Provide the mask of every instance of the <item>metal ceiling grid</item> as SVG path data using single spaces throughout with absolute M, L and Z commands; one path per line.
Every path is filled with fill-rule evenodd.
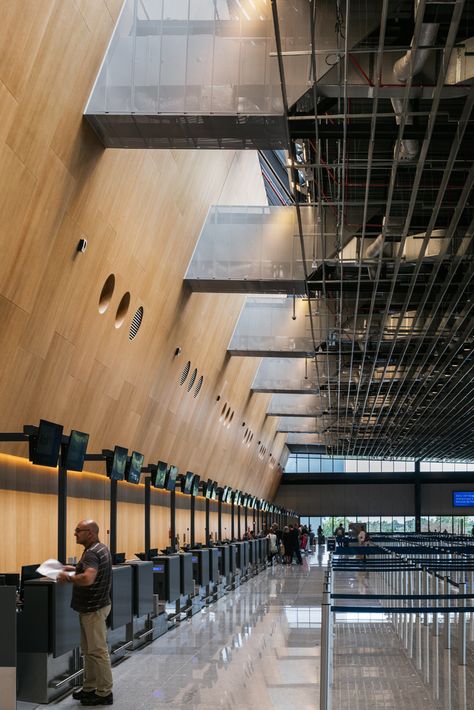
M 379 13 L 378 29 L 353 47 L 349 47 L 348 30 L 352 22 L 350 1 L 338 0 L 334 50 L 337 80 L 332 89 L 327 76 L 315 65 L 328 55 L 311 42 L 311 74 L 318 78 L 303 99 L 290 108 L 287 104 L 276 0 L 272 0 L 273 14 L 286 115 L 294 201 L 298 214 L 304 203 L 316 206 L 324 243 L 323 210 L 329 207 L 337 218 L 336 254 L 323 249 L 324 257 L 307 276 L 308 305 L 316 294 L 336 316 L 336 326 L 322 345 L 313 338 L 318 390 L 327 392 L 331 424 L 323 415 L 315 419 L 314 431 L 324 431 L 328 453 L 351 456 L 474 459 L 473 354 L 474 339 L 473 296 L 473 153 L 472 112 L 474 97 L 473 76 L 463 76 L 453 86 L 451 57 L 474 32 L 474 9 L 463 0 L 432 3 L 385 0 L 367 5 L 371 13 Z M 386 58 L 404 52 L 403 80 L 386 81 Z M 351 255 L 341 236 L 356 208 L 360 211 L 360 223 Z M 312 1 L 311 40 L 318 22 L 318 4 Z M 354 68 L 363 79 L 361 84 L 354 80 Z M 305 190 L 296 190 L 304 176 Z

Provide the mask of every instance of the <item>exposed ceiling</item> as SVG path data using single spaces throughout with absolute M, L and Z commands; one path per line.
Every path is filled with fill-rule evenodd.
M 336 250 L 316 260 L 307 278 L 308 313 L 317 330 L 315 313 L 323 307 L 335 316 L 324 341 L 314 340 L 316 415 L 290 427 L 287 408 L 282 430 L 299 433 L 288 441 L 300 450 L 307 431 L 309 449 L 326 450 L 331 454 L 397 457 L 474 459 L 474 338 L 473 139 L 474 65 L 473 58 L 474 10 L 471 2 L 420 3 L 383 1 L 367 3 L 367 12 L 378 17 L 377 28 L 349 49 L 346 28 L 351 28 L 353 4 L 341 0 L 335 30 L 330 26 L 334 43 L 333 66 L 324 75 L 318 69 L 318 46 L 313 45 L 312 61 L 313 75 L 320 76 L 303 97 L 287 109 L 295 209 L 302 211 L 314 205 L 323 221 L 328 210 L 336 217 Z M 362 214 L 354 239 L 345 245 L 342 235 L 355 208 Z M 310 33 L 318 26 L 318 2 L 314 2 Z M 301 397 L 308 397 L 307 388 L 301 388 Z

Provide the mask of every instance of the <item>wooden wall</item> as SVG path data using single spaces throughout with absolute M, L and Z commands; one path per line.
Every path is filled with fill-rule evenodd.
M 183 286 L 183 277 L 207 212 L 211 204 L 265 204 L 265 196 L 257 159 L 254 152 L 104 150 L 81 116 L 121 6 L 121 0 L 20 0 L 4 3 L 0 28 L 0 289 L 0 431 L 20 431 L 25 423 L 36 424 L 42 417 L 91 433 L 90 451 L 98 451 L 118 444 L 144 452 L 146 462 L 160 459 L 271 500 L 280 482 L 276 467 L 270 467 L 270 452 L 278 462 L 285 438 L 275 435 L 275 418 L 265 418 L 268 396 L 249 392 L 259 359 L 227 357 L 226 349 L 243 302 L 239 295 L 190 294 Z M 16 563 L 26 563 L 34 539 L 34 561 L 51 547 L 53 491 L 23 491 L 20 485 L 0 490 L 1 516 L 16 514 Z M 70 498 L 71 519 L 86 515 L 105 520 L 108 512 L 102 485 L 83 481 L 78 494 Z M 179 375 L 188 359 L 205 379 L 198 397 L 179 385 Z M 100 292 L 109 274 L 115 274 L 115 287 L 106 312 L 99 313 Z M 131 536 L 142 513 L 138 503 L 128 503 L 127 528 Z M 132 316 L 140 305 L 144 309 L 143 322 L 134 341 L 128 338 Z M 118 304 L 128 291 L 131 304 L 121 327 L 115 327 Z M 236 412 L 228 429 L 219 420 L 224 401 Z M 2 445 L 1 452 L 25 457 L 25 445 Z M 242 443 L 243 423 L 255 433 L 250 448 Z M 80 254 L 75 249 L 80 237 L 88 240 L 87 252 Z M 265 444 L 268 454 L 260 460 L 257 441 Z M 38 516 L 46 515 L 46 526 L 37 531 Z M 10 466 L 8 457 L 0 457 L 0 467 Z M 42 472 L 43 483 L 54 474 Z M 20 469 L 30 471 L 24 460 Z
M 23 564 L 34 564 L 57 555 L 57 470 L 33 465 L 21 458 L 9 455 L 0 455 L 0 505 L 3 539 L 0 549 L 0 572 L 17 571 Z M 79 520 L 93 518 L 99 523 L 101 540 L 109 544 L 110 496 L 110 482 L 105 475 L 88 472 L 79 473 L 68 472 L 68 487 L 67 524 L 68 530 L 67 557 L 79 556 L 83 550 L 75 544 L 74 529 Z M 134 485 L 119 481 L 118 488 L 117 529 L 117 551 L 125 552 L 128 558 L 133 558 L 135 552 L 144 551 L 144 484 Z M 170 525 L 169 492 L 152 490 L 151 503 L 151 547 L 163 548 L 170 544 L 169 539 Z M 176 530 L 181 544 L 190 541 L 190 496 L 176 492 Z M 195 541 L 205 543 L 205 499 L 199 496 L 196 500 L 195 525 Z M 222 520 L 222 538 L 231 537 L 231 506 L 223 503 Z M 210 501 L 210 529 L 215 539 L 218 531 L 217 501 Z M 242 508 L 240 532 L 244 533 L 244 516 Z M 233 518 L 237 535 L 237 510 Z M 249 525 L 251 525 L 251 512 L 249 512 Z

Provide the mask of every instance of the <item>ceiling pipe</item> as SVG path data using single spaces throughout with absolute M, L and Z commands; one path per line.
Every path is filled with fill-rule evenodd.
M 438 23 L 423 23 L 420 31 L 419 46 L 415 52 L 414 58 L 412 61 L 412 49 L 408 50 L 405 55 L 400 58 L 394 63 L 393 72 L 395 79 L 400 83 L 405 84 L 408 78 L 410 71 L 410 62 L 413 61 L 413 76 L 420 72 L 423 68 L 431 51 L 430 45 L 433 45 L 436 39 L 439 27 Z M 419 142 L 415 139 L 402 139 L 399 154 L 399 160 L 410 161 L 415 159 L 419 151 Z M 397 126 L 400 124 L 403 110 L 403 98 L 391 98 L 392 107 L 395 113 Z M 413 125 L 413 115 L 407 115 L 405 123 L 408 125 Z M 411 101 L 408 101 L 407 108 L 409 114 L 411 113 L 412 109 Z

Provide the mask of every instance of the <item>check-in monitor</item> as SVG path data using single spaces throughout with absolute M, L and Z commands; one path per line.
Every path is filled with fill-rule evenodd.
M 85 456 L 86 454 L 89 438 L 89 434 L 72 429 L 66 449 L 66 455 L 65 466 L 67 470 L 77 471 L 81 472 L 83 469 Z
M 166 489 L 169 491 L 173 491 L 175 490 L 176 482 L 178 474 L 178 467 L 171 465 L 169 469 L 168 475 L 166 483 Z
M 192 495 L 194 496 L 198 496 L 199 492 L 200 478 L 198 475 L 195 475 L 193 479 L 192 490 Z
M 46 466 L 55 468 L 58 464 L 59 454 L 62 440 L 63 426 L 46 420 L 41 419 L 37 435 L 30 436 L 30 458 L 33 464 Z
M 128 449 L 120 446 L 115 446 L 113 456 L 112 458 L 107 458 L 106 461 L 107 475 L 113 480 L 123 480 L 124 478 L 128 454 Z
M 125 476 L 126 480 L 130 483 L 138 484 L 140 482 L 141 470 L 144 460 L 144 455 L 138 452 L 133 451 L 131 457 L 128 461 L 125 471 Z
M 162 489 L 166 487 L 167 476 L 169 468 L 168 464 L 162 461 L 158 461 L 157 468 L 153 475 L 152 482 L 154 487 L 158 488 L 162 488 Z
M 192 492 L 194 476 L 194 473 L 187 471 L 183 479 L 182 480 L 182 492 L 186 494 L 191 494 Z

